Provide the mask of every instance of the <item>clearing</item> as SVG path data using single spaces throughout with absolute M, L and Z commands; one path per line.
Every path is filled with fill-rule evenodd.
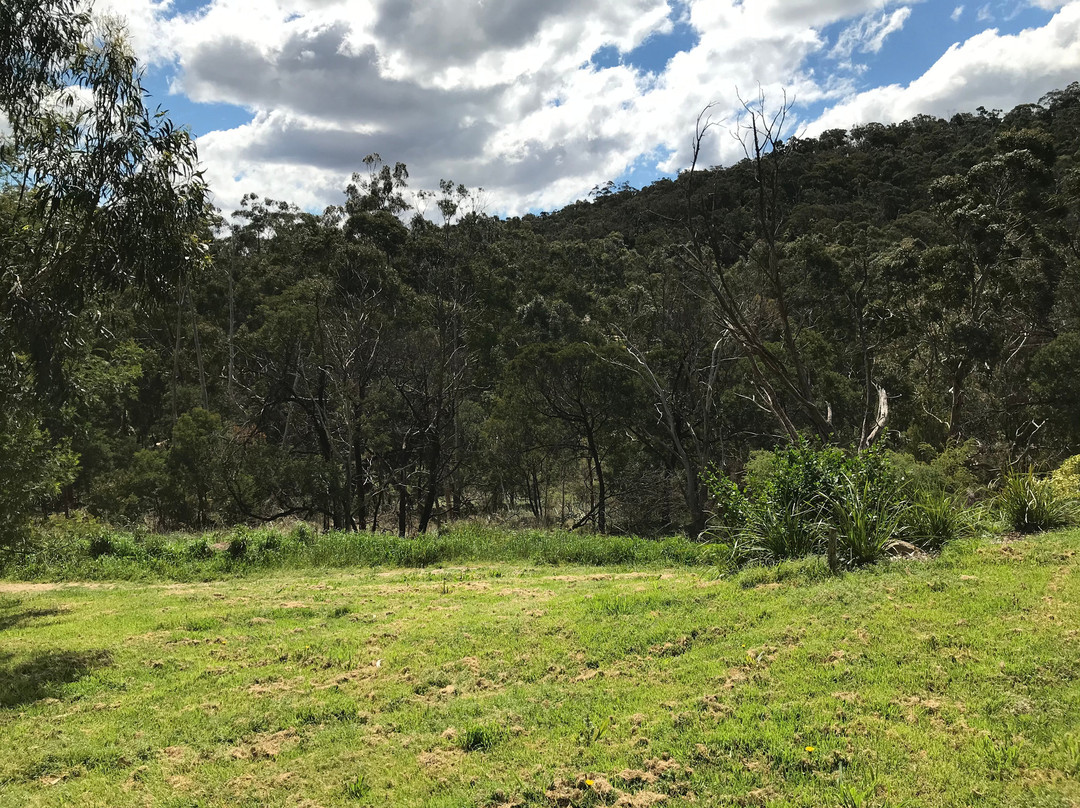
M 786 806 L 1080 806 L 1080 531 L 999 543 L 965 542 L 930 562 L 897 561 L 836 579 L 821 578 L 813 564 L 719 579 L 707 570 L 547 567 L 501 564 L 445 569 L 280 572 L 208 583 L 76 585 L 0 584 L 0 805 L 203 806 L 601 806 L 765 805 Z

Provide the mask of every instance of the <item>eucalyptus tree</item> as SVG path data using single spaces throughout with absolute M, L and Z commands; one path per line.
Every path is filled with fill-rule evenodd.
M 810 428 L 821 440 L 849 442 L 866 447 L 881 435 L 889 416 L 887 393 L 874 373 L 870 340 L 862 340 L 865 395 L 861 411 L 852 417 L 858 429 L 837 422 L 828 392 L 830 369 L 816 361 L 816 347 L 826 339 L 817 331 L 819 315 L 831 304 L 807 283 L 807 257 L 800 249 L 798 220 L 791 217 L 798 188 L 793 171 L 799 141 L 785 140 L 790 106 L 788 100 L 771 109 L 761 93 L 755 101 L 746 103 L 735 133 L 743 147 L 745 159 L 731 168 L 702 177 L 698 165 L 707 135 L 719 125 L 709 117 L 708 107 L 699 117 L 693 142 L 694 158 L 686 179 L 686 208 L 684 219 L 688 236 L 682 260 L 705 283 L 720 329 L 737 348 L 746 365 L 757 403 L 773 415 L 785 436 L 795 441 L 803 428 Z M 862 297 L 853 311 L 855 331 L 868 327 Z
M 0 289 L 0 371 L 7 379 L 0 387 L 0 456 L 34 458 L 27 463 L 0 462 L 0 517 L 7 525 L 3 536 L 11 537 L 33 499 L 54 492 L 61 481 L 70 478 L 74 460 L 43 427 L 61 428 L 47 413 L 60 411 L 64 401 L 64 356 L 81 335 L 72 326 L 78 315 L 109 295 L 131 288 L 160 301 L 180 285 L 182 277 L 204 259 L 205 187 L 198 169 L 194 140 L 163 113 L 147 107 L 139 67 L 118 22 L 93 17 L 79 0 L 5 0 L 0 6 L 0 234 Z

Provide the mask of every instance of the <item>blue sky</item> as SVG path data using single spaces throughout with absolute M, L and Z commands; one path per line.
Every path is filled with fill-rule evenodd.
M 876 0 L 596 0 L 591 4 L 561 0 L 112 0 L 97 0 L 97 7 L 127 16 L 132 40 L 147 66 L 146 82 L 156 102 L 193 131 L 219 206 L 229 211 L 248 190 L 316 210 L 339 201 L 347 179 L 370 151 L 409 165 L 413 188 L 434 188 L 442 177 L 484 190 L 483 203 L 488 212 L 510 214 L 557 207 L 585 196 L 609 178 L 641 186 L 686 167 L 696 114 L 708 103 L 722 124 L 705 157 L 710 164 L 732 162 L 741 152 L 730 131 L 738 120 L 739 96 L 763 91 L 773 103 L 785 93 L 796 98 L 794 126 L 803 134 L 875 120 L 889 122 L 920 114 L 945 116 L 982 107 L 1007 109 L 1080 79 L 1080 0 L 993 0 L 973 3 Z

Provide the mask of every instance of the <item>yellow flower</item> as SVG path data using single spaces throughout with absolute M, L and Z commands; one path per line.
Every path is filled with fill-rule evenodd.
M 806 752 L 811 752 L 815 751 L 815 747 L 811 746 L 806 746 L 805 749 Z
M 587 786 L 593 786 L 595 783 L 595 781 L 591 779 L 586 779 L 585 782 Z

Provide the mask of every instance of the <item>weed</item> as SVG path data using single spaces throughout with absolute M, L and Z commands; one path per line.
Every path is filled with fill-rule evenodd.
M 370 787 L 366 780 L 366 775 L 362 774 L 357 776 L 352 780 L 346 783 L 345 790 L 346 796 L 353 799 L 362 799 L 369 793 Z
M 845 772 L 841 763 L 839 775 L 839 795 L 838 804 L 839 808 L 867 808 L 870 804 L 879 787 L 879 780 L 876 773 L 872 773 L 864 786 L 858 787 L 850 783 L 845 782 Z
M 464 730 L 459 737 L 459 745 L 466 752 L 480 751 L 485 752 L 494 747 L 502 739 L 503 733 L 502 728 L 484 725 L 471 725 Z
M 978 750 L 987 767 L 989 775 L 992 779 L 1002 780 L 1009 776 L 1019 763 L 1019 747 L 1013 744 L 998 745 L 988 738 L 983 737 L 979 743 Z
M 876 562 L 882 559 L 899 537 L 903 512 L 902 504 L 895 490 L 873 485 L 869 479 L 859 480 L 845 474 L 831 500 L 837 547 L 840 562 L 847 566 L 852 567 Z
M 106 533 L 99 533 L 92 537 L 89 543 L 88 552 L 91 558 L 97 559 L 103 556 L 113 554 L 114 550 L 113 542 L 110 536 Z
M 591 746 L 601 740 L 606 734 L 615 724 L 615 719 L 613 715 L 605 719 L 595 719 L 590 715 L 586 715 L 583 728 L 579 735 L 579 741 L 586 746 Z
M 190 544 L 187 549 L 187 554 L 190 559 L 195 560 L 205 560 L 212 557 L 214 551 L 206 537 L 201 538 Z
M 234 560 L 241 560 L 247 553 L 248 547 L 248 543 L 245 537 L 239 535 L 233 537 L 228 544 L 227 551 L 230 557 Z
M 1061 764 L 1058 768 L 1070 775 L 1075 776 L 1080 776 L 1080 737 L 1071 735 L 1057 741 L 1056 746 L 1056 750 L 1058 757 L 1062 760 Z
M 762 503 L 752 512 L 746 528 L 746 535 L 752 554 L 773 563 L 787 559 L 797 558 L 812 554 L 820 548 L 823 535 L 823 526 L 815 508 L 804 503 L 791 502 L 779 507 L 773 507 L 768 503 Z
M 971 512 L 958 506 L 953 498 L 945 494 L 923 494 L 905 514 L 907 536 L 913 544 L 926 551 L 940 551 L 945 545 L 969 536 L 973 533 L 974 526 Z

